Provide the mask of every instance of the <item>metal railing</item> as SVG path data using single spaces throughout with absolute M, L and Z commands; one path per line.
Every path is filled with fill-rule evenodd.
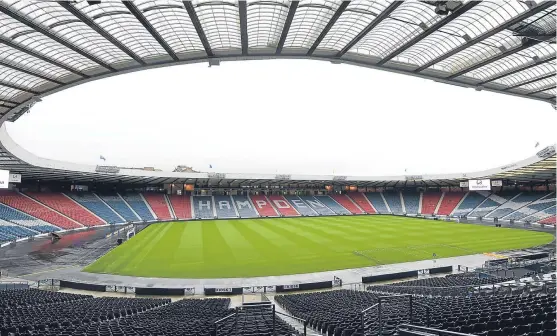
M 413 335 L 426 336 L 430 335 L 447 336 L 475 336 L 471 334 L 468 334 L 437 329 L 412 325 L 410 324 L 402 324 L 397 327 L 398 332 L 400 333 L 404 332 L 403 335 Z

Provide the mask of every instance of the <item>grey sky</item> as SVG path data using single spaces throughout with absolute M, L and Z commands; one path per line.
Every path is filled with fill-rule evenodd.
M 107 164 L 123 166 L 154 166 L 168 171 L 178 164 L 192 165 L 195 169 L 206 171 L 213 165 L 212 171 L 227 172 L 326 174 L 359 175 L 380 175 L 403 174 L 406 167 L 411 174 L 464 172 L 490 168 L 526 158 L 538 151 L 533 147 L 538 140 L 544 146 L 557 142 L 554 130 L 557 114 L 549 104 L 520 98 L 456 87 L 418 78 L 351 66 L 304 60 L 275 60 L 271 61 L 225 62 L 218 67 L 208 68 L 206 64 L 176 66 L 138 72 L 92 82 L 47 97 L 14 124 L 8 125 L 8 131 L 21 146 L 42 157 L 98 165 L 100 153 L 107 158 Z

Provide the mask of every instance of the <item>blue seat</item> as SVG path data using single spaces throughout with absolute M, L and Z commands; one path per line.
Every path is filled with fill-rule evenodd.
M 17 225 L 16 227 L 23 227 L 28 228 L 34 231 L 29 231 L 31 232 L 37 231 L 40 233 L 45 233 L 57 231 L 60 229 L 55 226 L 51 225 L 44 221 L 34 218 L 23 212 L 16 210 L 5 205 L 0 203 L 0 219 L 10 222 Z M 27 231 L 20 231 L 22 232 L 26 232 L 25 236 L 29 235 Z M 36 233 L 31 234 L 35 235 Z
M 212 197 L 210 196 L 193 196 L 192 199 L 194 211 L 194 218 L 205 219 L 214 219 L 215 215 L 214 216 Z
M 330 209 L 335 213 L 341 215 L 351 215 L 352 213 L 337 202 L 335 200 L 328 196 L 315 196 L 315 198 L 326 206 Z
M 389 211 L 380 193 L 376 192 L 371 192 L 369 193 L 365 193 L 365 195 L 376 210 L 379 213 L 389 213 Z
M 317 215 L 317 212 L 315 211 L 301 199 L 297 196 L 289 195 L 284 196 L 284 197 L 301 215 L 306 216 L 313 216 Z
M 237 218 L 238 216 L 235 210 L 234 205 L 230 196 L 220 195 L 216 195 L 218 196 L 213 196 L 214 200 L 215 207 L 218 218 Z
M 72 193 L 68 195 L 83 206 L 103 219 L 109 224 L 122 223 L 126 222 L 121 217 L 105 204 L 95 195 L 90 193 L 80 194 Z
M 418 193 L 406 192 L 402 194 L 405 206 L 406 213 L 411 214 L 418 214 L 419 212 L 419 206 L 420 194 Z
M 300 196 L 300 200 L 301 199 L 316 212 L 320 215 L 335 215 L 335 213 L 319 200 L 312 196 Z
M 477 192 L 469 192 L 464 199 L 453 213 L 453 216 L 466 216 L 486 199 L 486 196 L 481 194 Z
M 388 204 L 390 209 L 393 214 L 401 214 L 404 212 L 402 206 L 401 202 L 400 193 L 398 192 L 393 192 L 389 191 L 387 192 L 383 192 L 383 195 L 385 199 Z
M 135 212 L 139 215 L 142 220 L 150 221 L 155 219 L 148 207 L 143 198 L 138 194 L 132 193 L 134 194 L 130 194 L 122 195 L 123 198 Z
M 259 217 L 258 214 L 250 200 L 247 196 L 236 195 L 232 197 L 237 210 L 240 217 L 245 218 L 252 218 Z
M 124 201 L 124 200 L 117 195 L 99 195 L 108 205 L 122 217 L 127 221 L 131 221 L 134 222 L 140 220 L 133 212 L 130 208 Z

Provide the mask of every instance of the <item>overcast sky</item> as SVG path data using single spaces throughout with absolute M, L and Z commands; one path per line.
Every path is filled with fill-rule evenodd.
M 557 142 L 554 126 L 557 121 L 557 112 L 547 103 L 458 87 L 403 75 L 351 66 L 304 60 L 273 60 L 269 61 L 223 62 L 220 66 L 209 68 L 206 63 L 149 70 L 109 78 L 75 87 L 45 98 L 15 123 L 8 125 L 8 131 L 17 143 L 33 153 L 46 158 L 92 164 L 102 163 L 98 156 L 106 156 L 108 165 L 143 167 L 151 166 L 170 171 L 178 164 L 190 165 L 201 171 L 229 172 L 357 175 L 386 175 L 411 174 L 467 172 L 492 168 L 529 157 L 544 146 Z M 541 147 L 533 148 L 539 140 Z

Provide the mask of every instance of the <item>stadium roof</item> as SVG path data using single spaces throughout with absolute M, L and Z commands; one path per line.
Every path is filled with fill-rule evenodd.
M 189 183 L 204 186 L 224 187 L 285 186 L 294 187 L 301 186 L 305 187 L 329 185 L 350 185 L 374 187 L 387 186 L 395 187 L 432 186 L 458 186 L 461 181 L 484 178 L 505 180 L 507 184 L 520 183 L 555 183 L 556 175 L 556 145 L 549 146 L 539 151 L 533 156 L 524 160 L 496 168 L 475 172 L 447 174 L 410 175 L 392 176 L 355 176 L 321 175 L 267 174 L 239 173 L 198 173 L 151 171 L 105 166 L 86 165 L 40 158 L 22 148 L 9 135 L 4 124 L 0 128 L 0 169 L 22 174 L 22 179 L 29 181 L 37 180 L 71 182 L 75 184 L 90 183 L 157 185 L 169 183 L 184 184 Z
M 426 78 L 453 85 L 491 91 L 556 103 L 555 58 L 556 10 L 555 1 L 406 1 L 330 1 L 326 0 L 288 1 L 173 1 L 169 0 L 107 1 L 67 1 L 53 2 L 0 0 L 0 122 L 16 119 L 42 97 L 72 86 L 100 78 L 153 67 L 202 62 L 217 66 L 220 61 L 280 58 L 311 59 L 350 64 Z

